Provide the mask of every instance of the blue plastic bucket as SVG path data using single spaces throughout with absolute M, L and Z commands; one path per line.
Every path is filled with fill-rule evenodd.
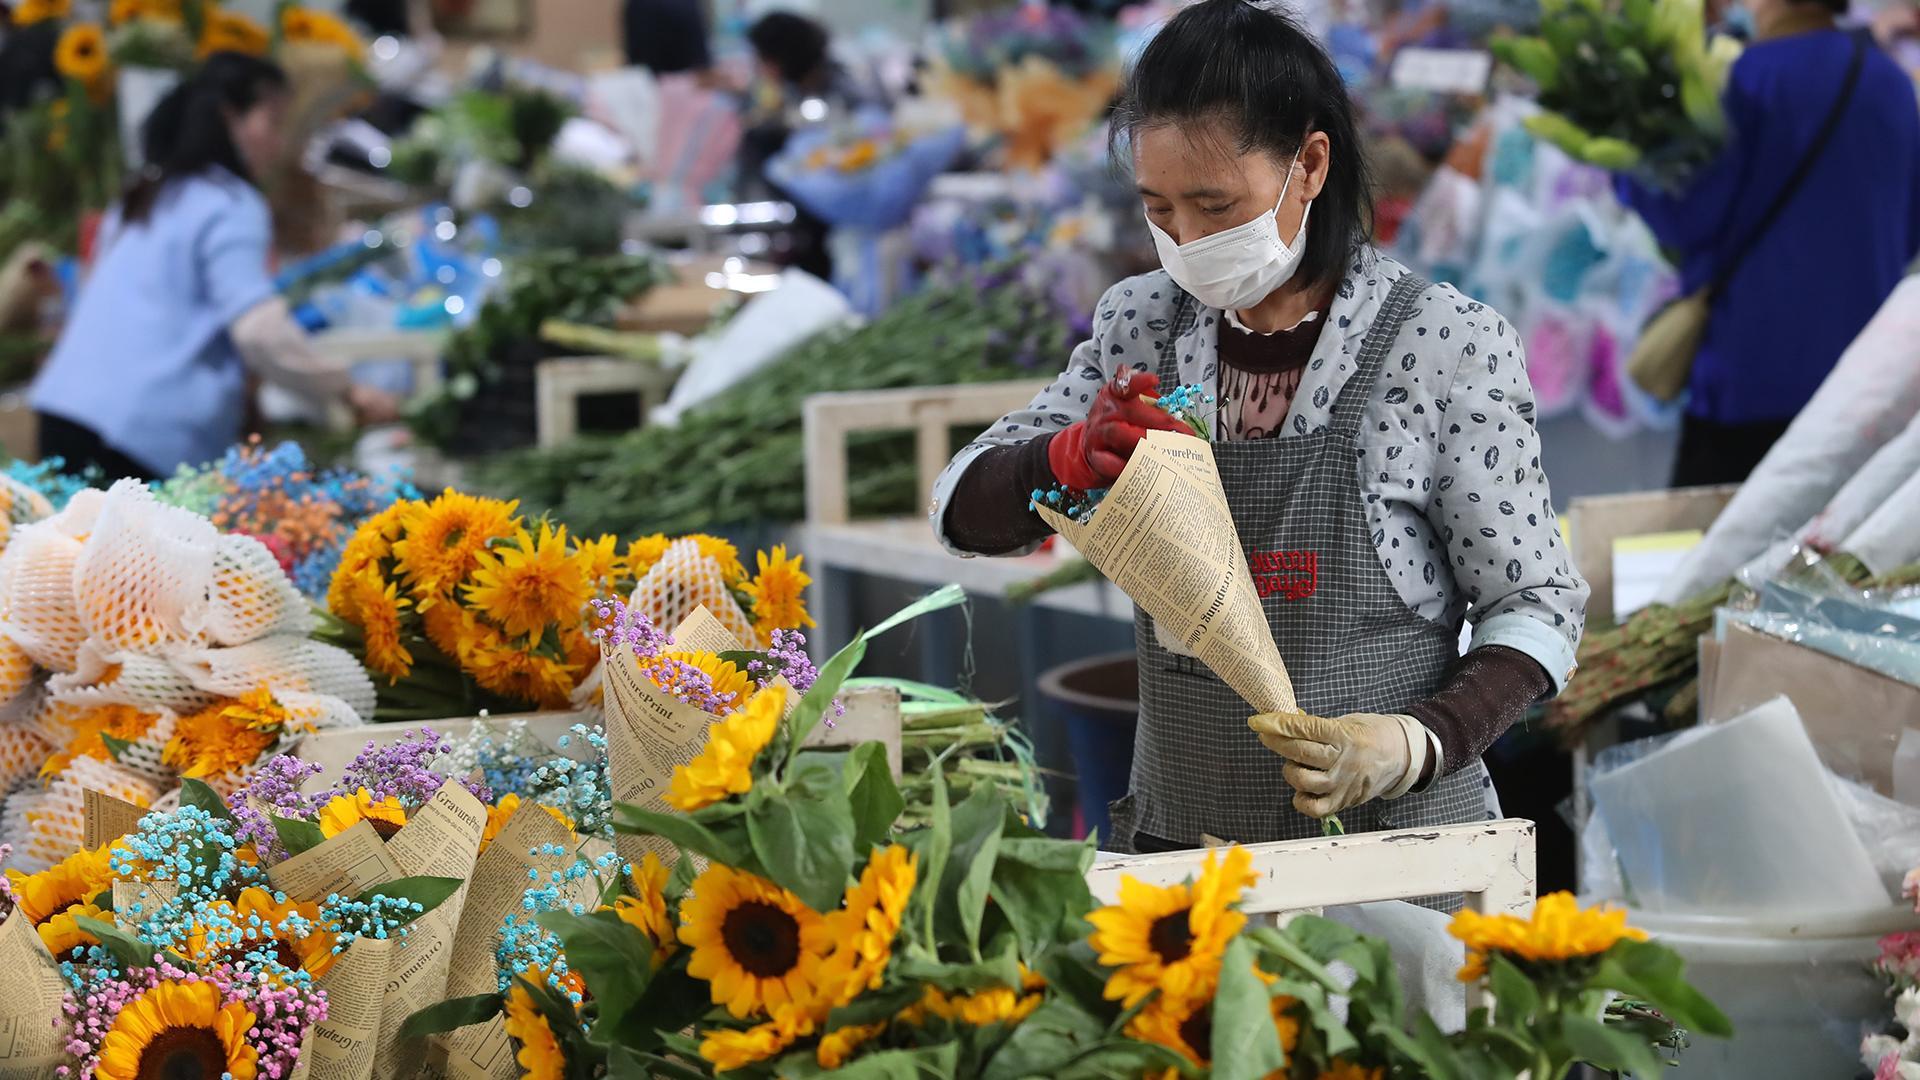
M 1138 711 L 1138 656 L 1131 651 L 1085 659 L 1050 669 L 1040 677 L 1038 687 L 1056 721 L 1065 728 L 1076 780 L 1081 836 L 1091 829 L 1104 838 L 1110 835 L 1108 805 L 1128 794 Z

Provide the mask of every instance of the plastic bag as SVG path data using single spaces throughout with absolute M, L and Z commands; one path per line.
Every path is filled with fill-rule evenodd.
M 791 268 L 782 272 L 778 289 L 752 297 L 713 338 L 696 341 L 694 358 L 674 386 L 666 402 L 649 416 L 654 423 L 672 426 L 684 412 L 722 394 L 781 357 L 794 346 L 853 316 L 844 296 L 824 282 L 803 271 Z

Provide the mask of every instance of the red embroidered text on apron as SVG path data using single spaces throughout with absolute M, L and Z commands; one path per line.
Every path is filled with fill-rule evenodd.
M 1318 553 L 1311 550 L 1267 550 L 1252 552 L 1248 558 L 1255 585 L 1261 597 L 1278 596 L 1291 601 L 1303 600 L 1314 595 L 1318 585 Z

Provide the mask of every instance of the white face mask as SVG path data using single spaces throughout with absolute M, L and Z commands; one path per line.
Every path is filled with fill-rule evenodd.
M 1294 276 L 1304 254 L 1306 225 L 1311 203 L 1306 208 L 1299 231 L 1290 245 L 1280 241 L 1276 219 L 1277 205 L 1249 222 L 1180 246 L 1159 226 L 1148 220 L 1160 261 L 1175 283 L 1210 308 L 1241 311 L 1257 304 Z M 1297 153 L 1279 199 L 1283 204 L 1298 157 Z

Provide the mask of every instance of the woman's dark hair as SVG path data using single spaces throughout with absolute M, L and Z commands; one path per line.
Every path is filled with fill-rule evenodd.
M 8 115 L 31 105 L 39 98 L 59 93 L 61 82 L 54 59 L 60 28 L 56 22 L 50 20 L 12 30 L 0 46 L 0 131 L 4 131 Z
M 1331 159 L 1325 185 L 1314 203 L 1307 245 L 1297 276 L 1305 284 L 1324 285 L 1343 277 L 1353 253 L 1370 239 L 1372 190 L 1351 101 L 1334 65 L 1320 45 L 1287 15 L 1238 0 L 1203 0 L 1179 13 L 1150 41 L 1126 78 L 1110 129 L 1110 146 L 1116 163 L 1125 166 L 1132 133 L 1141 128 L 1172 124 L 1200 139 L 1215 131 L 1230 137 L 1237 152 L 1262 151 L 1284 165 L 1292 159 L 1309 133 L 1320 130 L 1329 138 Z
M 151 111 L 142 128 L 143 169 L 124 197 L 122 216 L 128 223 L 146 220 L 160 194 L 171 182 L 220 166 L 245 181 L 255 182 L 231 138 L 228 116 L 248 111 L 265 98 L 288 90 L 286 72 L 270 61 L 235 53 L 218 53 L 208 57 L 198 70 L 170 91 Z
M 818 22 L 790 12 L 771 12 L 758 20 L 747 30 L 747 37 L 756 54 L 774 67 L 785 82 L 804 86 L 827 62 L 829 37 L 827 31 Z

